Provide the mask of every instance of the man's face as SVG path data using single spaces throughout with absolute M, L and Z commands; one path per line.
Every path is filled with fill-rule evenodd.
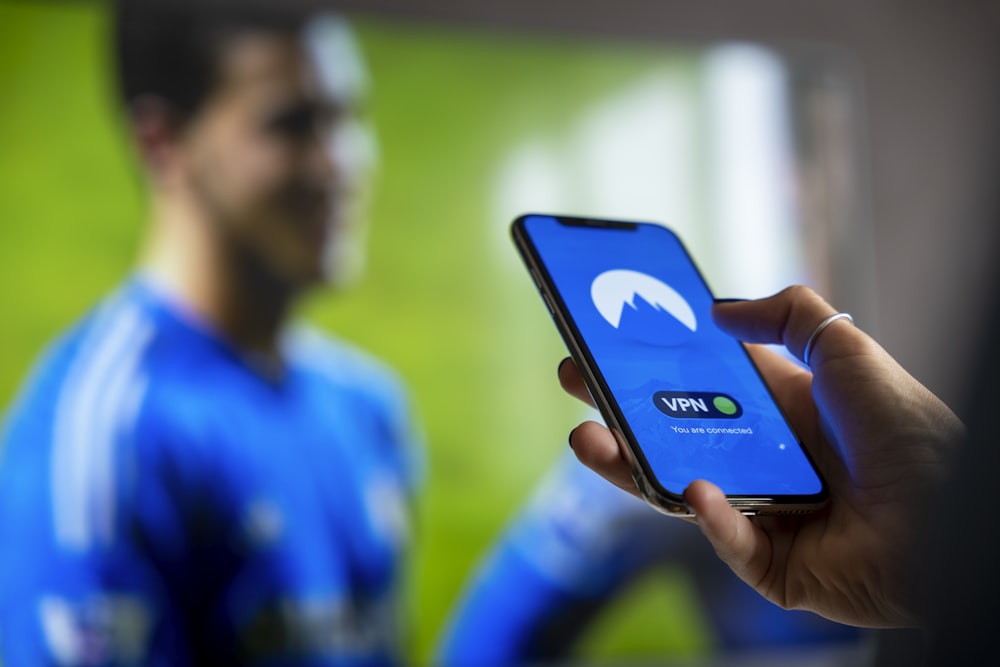
M 352 225 L 372 167 L 370 144 L 365 144 L 365 132 L 358 116 L 356 93 L 322 80 L 319 67 L 303 40 L 289 35 L 261 32 L 235 37 L 223 52 L 218 85 L 180 136 L 186 185 L 226 257 L 284 287 L 299 289 L 331 277 L 338 267 L 327 266 Z

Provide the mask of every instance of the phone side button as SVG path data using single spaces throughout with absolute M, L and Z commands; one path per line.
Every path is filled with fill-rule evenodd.
M 548 295 L 543 293 L 542 296 L 546 306 L 550 314 L 554 316 L 555 312 L 554 308 L 552 304 Z

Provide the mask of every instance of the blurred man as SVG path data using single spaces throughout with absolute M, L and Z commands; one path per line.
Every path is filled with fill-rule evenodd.
M 394 664 L 402 658 L 399 586 L 418 451 L 404 390 L 392 371 L 353 348 L 290 324 L 296 303 L 306 291 L 344 273 L 342 260 L 372 157 L 356 113 L 364 80 L 345 24 L 274 3 L 266 10 L 248 3 L 196 4 L 126 0 L 117 9 L 116 55 L 124 104 L 150 193 L 147 242 L 135 274 L 48 350 L 6 420 L 0 462 L 0 656 L 4 665 Z

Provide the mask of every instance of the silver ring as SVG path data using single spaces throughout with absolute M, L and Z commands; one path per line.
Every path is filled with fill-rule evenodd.
M 837 320 L 844 319 L 853 325 L 854 321 L 851 315 L 845 312 L 838 312 L 824 319 L 816 328 L 808 339 L 803 352 L 803 361 L 808 366 L 812 350 L 817 339 L 821 332 L 831 324 Z

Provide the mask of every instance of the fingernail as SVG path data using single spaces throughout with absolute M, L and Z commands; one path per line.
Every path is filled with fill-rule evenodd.
M 732 303 L 743 302 L 748 301 L 748 299 L 742 298 L 715 298 L 713 302 L 717 304 Z
M 557 375 L 561 375 L 561 370 L 565 363 L 566 363 L 570 360 L 568 357 L 564 357 L 559 363 L 557 370 Z
M 572 441 L 572 437 L 576 429 L 577 428 L 573 428 L 570 432 L 568 436 L 568 443 L 571 449 L 575 449 L 574 448 Z

